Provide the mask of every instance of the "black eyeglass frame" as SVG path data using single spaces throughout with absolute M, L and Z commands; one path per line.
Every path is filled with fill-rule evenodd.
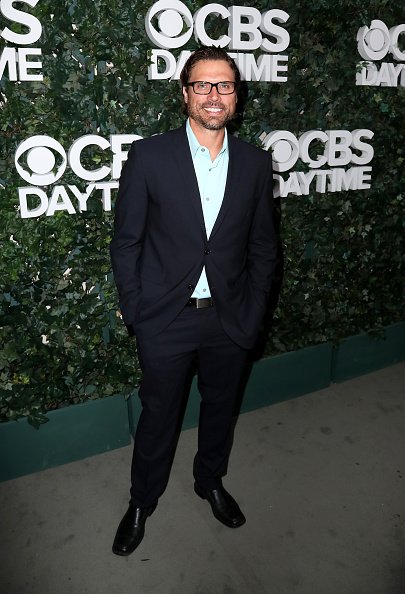
M 219 95 L 230 95 L 236 92 L 238 82 L 234 81 L 221 81 L 214 83 L 207 81 L 194 81 L 192 82 L 186 83 L 185 87 L 192 87 L 195 94 L 204 95 L 209 95 L 211 92 L 213 87 L 215 87 Z M 208 92 L 204 93 L 195 91 L 195 86 L 199 83 L 203 83 L 210 86 Z M 233 91 L 225 93 L 220 91 L 218 86 L 223 84 L 229 84 L 233 85 Z

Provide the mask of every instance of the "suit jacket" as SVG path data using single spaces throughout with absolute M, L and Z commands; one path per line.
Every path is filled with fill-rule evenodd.
M 232 136 L 228 135 L 229 163 L 226 187 L 222 205 L 209 239 L 206 234 L 200 196 L 185 127 L 134 142 L 122 171 L 115 211 L 114 236 L 110 246 L 114 275 L 119 295 L 120 307 L 126 326 L 139 337 L 158 334 L 177 316 L 187 303 L 205 265 L 212 297 L 224 329 L 231 339 L 244 348 L 251 348 L 255 342 L 265 310 L 276 260 L 277 246 L 273 222 L 271 159 L 267 153 Z

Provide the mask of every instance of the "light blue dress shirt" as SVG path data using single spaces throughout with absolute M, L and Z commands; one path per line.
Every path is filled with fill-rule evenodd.
M 199 189 L 207 237 L 209 238 L 222 204 L 224 195 L 227 176 L 229 160 L 228 141 L 226 129 L 222 148 L 213 162 L 208 148 L 200 145 L 190 125 L 188 119 L 186 125 L 186 130 L 191 153 Z M 204 267 L 200 277 L 192 295 L 193 298 L 206 298 L 211 296 L 206 272 Z

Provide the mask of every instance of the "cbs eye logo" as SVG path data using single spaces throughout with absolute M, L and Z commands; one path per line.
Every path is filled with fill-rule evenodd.
M 146 16 L 145 25 L 148 36 L 154 41 L 157 46 L 164 49 L 167 48 L 172 49 L 179 48 L 186 44 L 191 38 L 193 31 L 193 17 L 189 9 L 183 3 L 178 0 L 158 0 L 149 10 Z M 159 32 L 155 27 L 153 22 L 157 21 Z M 185 25 L 187 30 L 183 32 Z
M 264 147 L 266 151 L 271 147 L 272 151 L 273 165 L 273 169 L 278 172 L 283 172 L 287 171 L 293 167 L 299 157 L 299 146 L 296 137 L 291 133 L 287 131 L 276 131 L 276 132 L 269 134 L 265 140 Z
M 399 36 L 405 32 L 405 23 L 388 29 L 384 22 L 379 20 L 372 20 L 370 27 L 364 26 L 359 29 L 357 35 L 358 49 L 359 53 L 364 60 L 376 61 L 381 60 L 390 52 L 397 61 L 405 61 L 405 52 L 400 51 L 398 44 Z
M 44 135 L 37 135 L 24 140 L 18 147 L 15 154 L 15 166 L 20 176 L 27 182 L 35 186 L 46 186 L 52 184 L 61 178 L 65 171 L 67 164 L 67 158 L 66 153 L 61 144 L 51 137 Z

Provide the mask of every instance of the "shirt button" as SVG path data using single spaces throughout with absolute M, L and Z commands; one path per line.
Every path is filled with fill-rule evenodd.
M 211 199 L 208 197 L 207 196 L 205 200 L 208 201 Z
M 201 152 L 205 152 L 205 148 L 202 147 L 201 150 Z

